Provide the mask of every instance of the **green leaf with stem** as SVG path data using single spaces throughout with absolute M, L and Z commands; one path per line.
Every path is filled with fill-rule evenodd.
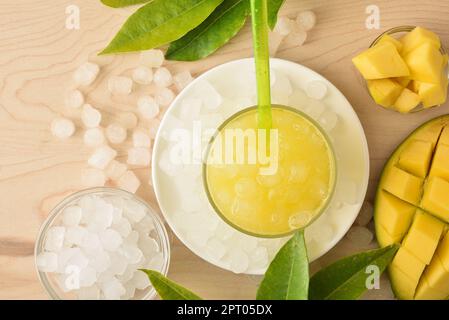
M 277 22 L 278 16 L 279 11 L 283 4 L 284 4 L 285 0 L 268 0 L 268 23 L 269 27 L 273 30 L 275 27 Z

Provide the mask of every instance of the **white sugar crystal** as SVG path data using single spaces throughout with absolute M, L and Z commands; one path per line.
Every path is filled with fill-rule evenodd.
M 250 254 L 250 266 L 256 269 L 261 269 L 265 268 L 268 264 L 269 261 L 268 252 L 267 248 L 263 247 L 256 247 Z
M 94 232 L 98 232 L 104 230 L 112 225 L 113 217 L 113 213 L 114 209 L 112 205 L 102 201 L 97 203 L 95 212 L 93 213 L 88 225 L 88 230 Z
M 258 244 L 258 239 L 254 237 L 248 236 L 244 236 L 246 237 L 242 237 L 240 243 L 242 249 L 248 253 L 249 253 L 256 249 L 256 248 Z
M 290 44 L 296 46 L 302 46 L 305 42 L 307 39 L 307 31 L 302 28 L 299 25 L 295 24 L 293 26 L 293 31 L 286 37 L 286 41 Z
M 133 82 L 130 78 L 122 76 L 113 76 L 109 78 L 108 83 L 108 89 L 112 94 L 123 95 L 128 95 L 132 92 L 133 86 Z
M 218 238 L 225 241 L 231 238 L 235 232 L 232 228 L 227 225 L 226 223 L 220 222 L 218 226 L 217 225 L 216 235 Z
M 36 258 L 36 263 L 39 270 L 39 271 L 44 272 L 54 272 L 57 270 L 58 266 L 58 257 L 56 253 L 50 252 L 41 252 Z
M 369 245 L 372 242 L 373 238 L 373 233 L 368 229 L 364 227 L 358 226 L 353 226 L 348 232 L 346 236 L 350 241 L 359 246 L 362 247 Z
M 57 273 L 65 273 L 66 271 L 67 264 L 70 259 L 74 254 L 80 250 L 79 248 L 64 248 L 60 251 L 59 251 L 57 255 L 58 263 Z
M 163 67 L 156 69 L 153 79 L 155 85 L 161 88 L 168 87 L 173 84 L 173 78 L 171 73 L 167 68 Z
M 131 223 L 135 224 L 141 221 L 147 214 L 147 209 L 141 204 L 134 201 L 131 201 L 127 200 L 123 209 L 124 209 L 124 215 Z
M 309 10 L 305 11 L 303 11 L 298 14 L 296 21 L 298 25 L 306 31 L 308 31 L 312 29 L 316 24 L 316 16 L 314 12 Z
M 200 248 L 204 248 L 212 234 L 211 234 L 207 232 L 199 232 L 198 230 L 194 229 L 193 230 L 189 230 L 187 233 L 187 238 L 189 242 L 196 246 Z
M 93 128 L 98 127 L 101 121 L 102 117 L 100 112 L 89 104 L 84 104 L 82 108 L 81 117 L 81 119 L 84 125 L 88 128 Z
M 101 146 L 94 152 L 88 160 L 88 163 L 91 167 L 104 170 L 111 161 L 117 156 L 117 152 L 113 149 L 108 146 Z
M 106 300 L 119 300 L 121 296 L 125 294 L 126 290 L 120 282 L 115 277 L 110 280 L 103 283 L 102 284 L 101 288 L 103 293 Z
M 139 232 L 142 235 L 148 235 L 151 231 L 155 229 L 154 221 L 153 220 L 149 215 L 145 215 L 139 223 L 135 226 L 135 230 Z
M 126 165 L 115 160 L 112 160 L 106 168 L 105 170 L 105 174 L 107 178 L 113 181 L 117 181 L 127 170 L 127 166 Z
M 133 138 L 133 146 L 139 148 L 139 147 L 146 148 L 151 148 L 151 137 L 146 132 L 146 130 L 142 129 L 136 129 L 133 133 L 132 140 Z
M 125 256 L 120 252 L 112 252 L 111 254 L 110 252 L 111 262 L 111 268 L 107 271 L 109 271 L 114 275 L 123 275 L 126 271 L 129 265 L 129 264 Z
M 153 72 L 151 68 L 144 66 L 140 66 L 135 69 L 134 69 L 132 77 L 135 82 L 139 84 L 146 85 L 150 84 L 152 82 L 153 78 Z
M 102 250 L 96 250 L 92 251 L 93 253 L 89 257 L 89 265 L 95 269 L 98 273 L 101 273 L 107 270 L 111 265 L 111 260 L 108 254 L 108 253 L 101 249 Z
M 160 120 L 158 119 L 153 119 L 150 123 L 149 127 L 149 131 L 148 132 L 151 138 L 152 139 L 154 140 L 155 139 L 159 129 L 160 125 Z
M 90 128 L 85 131 L 83 139 L 85 145 L 89 147 L 97 147 L 103 144 L 105 140 L 104 134 L 102 129 L 100 128 Z
M 69 92 L 68 92 L 65 99 L 65 106 L 69 108 L 75 108 L 73 109 L 80 108 L 84 103 L 84 97 L 82 93 L 78 90 L 73 90 Z
M 137 103 L 138 109 L 141 115 L 146 119 L 153 119 L 158 115 L 160 111 L 159 104 L 150 96 L 146 95 L 139 98 Z
M 80 246 L 80 247 L 90 251 L 96 249 L 100 247 L 101 243 L 99 236 L 97 234 L 89 232 L 84 238 Z
M 67 293 L 80 288 L 79 282 L 79 278 L 71 276 L 72 275 L 60 274 L 56 279 L 58 285 L 63 292 Z
M 109 141 L 113 144 L 118 144 L 122 143 L 126 140 L 127 134 L 127 133 L 126 129 L 118 124 L 110 124 L 106 129 L 106 135 Z
M 74 134 L 75 130 L 75 126 L 73 122 L 69 119 L 63 118 L 57 118 L 52 121 L 51 126 L 51 131 L 54 137 L 55 137 L 62 140 L 66 139 L 70 137 Z
M 283 36 L 286 36 L 292 32 L 293 28 L 293 21 L 287 17 L 280 17 L 277 22 L 276 27 L 275 25 L 274 31 Z
M 102 245 L 105 250 L 110 251 L 116 251 L 119 247 L 122 244 L 123 240 L 120 234 L 116 231 L 112 229 L 108 229 L 100 233 L 100 240 Z
M 269 35 L 269 52 L 271 57 L 274 57 L 278 51 L 280 46 L 285 38 L 286 37 L 282 35 L 277 32 L 270 32 Z
M 149 166 L 149 165 L 151 161 L 151 155 L 149 149 L 145 148 L 132 148 L 128 150 L 128 157 L 127 162 L 129 165 L 146 166 L 144 167 Z
M 135 271 L 133 278 L 131 279 L 132 283 L 136 288 L 137 289 L 141 290 L 145 289 L 151 285 L 150 281 L 148 277 L 145 273 L 141 271 L 137 271 L 136 273 Z
M 81 178 L 83 186 L 88 187 L 97 187 L 104 186 L 106 182 L 106 178 L 104 173 L 102 170 L 94 168 L 87 168 L 82 171 L 82 174 Z
M 133 264 L 137 263 L 141 260 L 143 256 L 143 252 L 136 246 L 135 245 L 123 244 L 120 249 L 119 251 L 127 260 L 128 264 Z
M 131 171 L 126 171 L 119 179 L 117 182 L 117 186 L 122 189 L 132 193 L 136 192 L 140 186 L 140 181 L 135 174 Z
M 145 256 L 151 256 L 160 251 L 160 248 L 157 242 L 157 241 L 150 237 L 146 236 L 141 236 L 143 237 L 139 237 L 138 243 L 138 247 L 142 250 Z
M 158 88 L 155 94 L 155 99 L 158 104 L 162 106 L 169 106 L 172 102 L 174 100 L 175 96 L 174 92 L 170 89 L 166 88 Z
M 62 248 L 64 241 L 65 232 L 66 228 L 59 226 L 56 226 L 49 228 L 47 232 L 47 236 L 45 242 L 45 249 L 49 251 L 57 252 L 58 251 Z
M 87 266 L 81 270 L 79 275 L 80 285 L 82 287 L 89 287 L 95 284 L 97 279 L 97 274 L 95 269 L 91 267 Z
M 313 81 L 309 81 L 307 84 L 306 89 L 306 93 L 310 98 L 318 100 L 321 100 L 326 96 L 327 92 L 327 85 L 322 81 L 317 80 Z
M 113 225 L 113 229 L 120 233 L 120 235 L 124 238 L 125 238 L 129 235 L 132 230 L 132 229 L 131 225 L 127 219 L 123 218 L 121 218 L 118 222 Z
M 82 214 L 82 209 L 78 206 L 72 206 L 65 208 L 63 212 L 63 224 L 67 227 L 71 226 L 75 226 L 79 224 L 81 220 Z
M 173 77 L 173 80 L 178 91 L 182 91 L 187 85 L 191 83 L 194 79 L 189 71 L 184 71 L 177 74 Z
M 81 245 L 85 237 L 87 236 L 88 232 L 85 228 L 78 226 L 73 226 L 68 228 L 67 229 L 65 235 L 65 243 L 71 245 Z
M 222 97 L 212 84 L 205 80 L 202 80 L 196 84 L 195 91 L 200 98 L 201 98 L 203 102 L 203 106 L 208 110 L 217 110 L 221 105 L 223 101 Z
M 79 268 L 77 269 L 80 270 L 88 266 L 89 261 L 85 254 L 78 248 L 74 248 L 77 249 L 67 262 L 66 267 L 66 271 L 67 269 L 67 267 L 75 268 Z
M 133 230 L 126 238 L 124 241 L 124 242 L 133 244 L 137 244 L 140 238 L 139 233 L 137 231 Z
M 200 115 L 201 110 L 203 103 L 202 99 L 196 98 L 186 98 L 181 102 L 180 118 L 185 119 L 188 121 L 191 121 L 197 119 Z
M 319 121 L 320 123 L 325 130 L 329 131 L 333 129 L 334 129 L 338 122 L 338 117 L 336 113 L 332 111 L 326 111 L 320 116 Z
M 99 300 L 100 298 L 100 292 L 99 288 L 95 285 L 93 285 L 93 286 L 81 288 L 77 291 L 77 294 L 78 300 Z
M 219 259 L 223 258 L 226 253 L 227 249 L 225 245 L 219 240 L 216 238 L 213 238 L 209 239 L 206 245 L 206 251 L 209 256 L 216 260 L 221 260 Z
M 367 226 L 370 221 L 372 220 L 374 211 L 373 206 L 370 202 L 365 201 L 363 204 L 359 214 L 356 220 L 357 225 L 362 226 Z
M 249 258 L 247 254 L 242 250 L 238 248 L 236 248 L 231 250 L 230 253 L 230 269 L 235 273 L 242 273 L 246 271 L 248 269 L 249 265 Z
M 87 62 L 78 67 L 73 76 L 73 78 L 76 84 L 83 86 L 87 86 L 93 83 L 95 80 L 98 74 L 100 69 L 98 65 L 97 65 L 93 63 Z
M 140 63 L 145 66 L 147 66 L 153 68 L 159 68 L 163 63 L 165 59 L 164 56 L 163 52 L 161 50 L 153 49 L 151 50 L 141 52 L 140 57 Z

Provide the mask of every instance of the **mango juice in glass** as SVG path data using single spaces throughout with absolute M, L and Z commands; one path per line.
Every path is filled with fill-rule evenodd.
M 234 115 L 222 124 L 209 144 L 203 169 L 205 188 L 210 202 L 218 214 L 230 225 L 247 234 L 259 237 L 280 237 L 288 235 L 307 226 L 319 216 L 327 206 L 334 191 L 336 176 L 336 163 L 333 149 L 325 132 L 310 118 L 298 110 L 286 106 L 272 105 L 272 126 L 271 130 L 258 129 L 257 112 L 256 107 L 246 109 Z

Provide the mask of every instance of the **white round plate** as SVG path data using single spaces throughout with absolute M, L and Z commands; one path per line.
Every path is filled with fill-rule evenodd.
M 240 110 L 255 104 L 254 60 L 250 58 L 235 61 L 213 68 L 196 79 L 181 92 L 167 111 L 162 121 L 154 144 L 152 174 L 153 184 L 156 196 L 165 219 L 179 239 L 198 256 L 217 266 L 238 273 L 263 274 L 272 258 L 287 239 L 266 239 L 249 236 L 231 228 L 216 214 L 207 199 L 202 182 L 201 164 L 174 164 L 170 157 L 175 154 L 174 147 L 179 141 L 174 138 L 173 131 L 181 129 L 194 134 L 199 122 L 203 129 L 208 128 L 216 129 L 225 119 Z M 326 122 L 336 114 L 338 119 L 336 126 L 328 131 L 337 157 L 337 186 L 329 207 L 312 225 L 306 228 L 305 237 L 310 261 L 317 259 L 330 250 L 345 234 L 353 223 L 359 212 L 367 190 L 369 174 L 369 156 L 366 138 L 359 119 L 348 101 L 334 85 L 317 73 L 301 65 L 288 61 L 277 59 L 271 59 L 273 103 L 288 105 L 300 109 L 314 118 L 326 128 Z M 320 81 L 327 86 L 327 95 L 320 101 L 311 99 L 304 94 L 310 81 Z M 206 145 L 203 140 L 204 145 L 193 144 L 191 152 L 199 156 Z M 198 141 L 193 136 L 192 141 Z

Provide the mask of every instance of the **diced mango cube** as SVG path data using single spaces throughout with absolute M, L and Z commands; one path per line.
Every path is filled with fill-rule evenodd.
M 400 95 L 393 105 L 394 108 L 398 111 L 402 113 L 407 113 L 414 109 L 420 102 L 420 96 L 412 91 L 406 88 L 404 88 Z
M 411 80 L 408 86 L 409 89 L 416 93 L 419 93 L 419 89 L 421 82 L 415 80 Z
M 449 145 L 445 145 L 440 142 L 437 147 L 432 164 L 432 166 L 429 175 L 439 177 L 449 181 Z
M 440 261 L 446 270 L 449 272 L 449 232 L 446 232 L 446 233 L 439 245 L 436 251 L 436 255 L 439 257 Z
M 409 76 L 410 74 L 407 66 L 394 45 L 387 42 L 368 49 L 352 59 L 354 64 L 365 79 L 381 79 L 395 77 Z
M 392 286 L 394 292 L 396 297 L 403 300 L 412 300 L 414 297 L 417 284 L 414 279 L 411 278 L 402 271 L 396 267 L 390 265 L 389 270 L 389 275 Z
M 449 60 L 449 56 L 446 52 L 444 55 L 443 53 L 443 65 L 442 63 L 443 69 L 446 68 Z
M 424 43 L 410 52 L 404 56 L 404 60 L 408 67 L 410 72 L 410 79 L 430 83 L 438 84 L 441 80 L 442 67 L 443 63 L 443 58 L 439 50 L 432 45 L 428 43 Z
M 402 50 L 402 54 L 406 54 L 424 43 L 429 43 L 433 45 L 438 50 L 441 46 L 440 39 L 435 33 L 431 31 L 421 27 L 415 27 L 412 31 L 408 33 L 399 40 L 403 45 Z
M 399 198 L 412 204 L 417 205 L 419 202 L 421 196 L 422 190 L 423 179 L 415 176 L 397 167 L 392 167 L 388 173 L 385 180 L 384 185 L 384 190 L 385 190 Z
M 399 53 L 403 50 L 402 49 L 403 45 L 401 41 L 398 40 L 387 34 L 385 34 L 377 41 L 376 45 L 378 45 L 383 44 L 388 42 L 394 45 Z
M 405 170 L 417 176 L 422 178 L 426 177 L 429 167 L 432 155 L 433 150 L 432 143 L 427 141 L 413 140 L 408 143 L 408 144 L 403 150 L 400 155 L 398 165 L 400 168 Z
M 408 86 L 411 81 L 410 77 L 396 77 L 398 78 L 394 78 L 394 82 L 395 81 L 399 84 L 404 88 L 406 88 Z
M 431 142 L 432 146 L 432 148 L 435 148 L 437 142 L 440 136 L 440 134 L 443 128 L 442 125 L 438 124 L 431 123 L 424 128 L 420 129 L 418 132 L 414 133 L 414 138 L 417 140 L 426 141 Z
M 415 217 L 409 231 L 404 240 L 402 245 L 423 263 L 428 264 L 430 263 L 437 247 L 444 229 L 444 223 L 433 217 L 419 210 L 415 216 Z
M 442 133 L 441 131 L 441 135 L 439 139 L 439 144 L 443 144 L 449 146 L 449 126 L 445 126 L 447 127 L 444 127 Z
M 431 287 L 425 273 L 424 273 L 421 279 L 417 289 L 416 288 L 415 300 L 445 300 L 448 296 L 449 295 L 442 291 L 439 291 Z
M 436 255 L 429 266 L 425 270 L 426 279 L 430 287 L 436 290 L 441 292 L 445 292 L 445 297 L 449 296 L 449 272 L 444 267 L 439 257 Z
M 448 85 L 448 81 L 447 77 L 442 76 L 441 82 L 436 84 L 430 83 L 421 82 L 419 87 L 419 91 L 418 93 L 422 101 L 424 107 L 426 108 L 443 104 L 446 102 L 447 96 Z
M 386 231 L 382 225 L 377 225 L 376 228 L 376 237 L 378 244 L 382 247 L 388 246 L 392 244 L 399 243 L 402 239 L 403 235 L 397 236 L 392 236 Z
M 424 194 L 421 201 L 421 207 L 444 221 L 449 222 L 449 182 L 439 177 L 430 177 L 430 179 L 428 180 L 424 189 Z
M 403 89 L 399 84 L 394 81 L 390 79 L 381 79 L 377 80 L 367 80 L 367 84 L 371 95 L 376 103 L 384 107 L 388 107 L 392 106 L 397 99 L 401 93 Z

